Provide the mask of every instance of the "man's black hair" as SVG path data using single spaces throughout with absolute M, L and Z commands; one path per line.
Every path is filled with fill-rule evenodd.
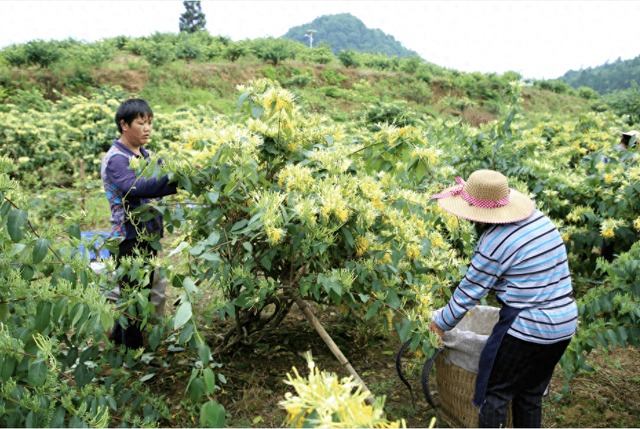
M 120 123 L 123 119 L 126 124 L 130 126 L 134 119 L 148 115 L 149 117 L 153 117 L 153 112 L 145 99 L 137 98 L 132 99 L 128 99 L 122 102 L 117 111 L 115 118 L 118 130 L 121 135 L 123 131 Z

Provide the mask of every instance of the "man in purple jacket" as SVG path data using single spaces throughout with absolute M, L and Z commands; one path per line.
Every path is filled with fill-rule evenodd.
M 139 254 L 154 256 L 158 253 L 144 237 L 154 236 L 158 239 L 162 237 L 163 226 L 161 213 L 147 222 L 138 222 L 130 218 L 129 213 L 136 208 L 146 204 L 157 203 L 161 197 L 177 193 L 176 184 L 169 184 L 167 176 L 147 178 L 137 177 L 136 171 L 129 169 L 129 161 L 134 158 L 144 158 L 148 164 L 150 154 L 143 146 L 148 142 L 153 128 L 153 113 L 145 99 L 130 99 L 123 102 L 119 107 L 116 114 L 116 124 L 121 135 L 120 139 L 114 139 L 113 144 L 102 161 L 101 173 L 106 195 L 109 201 L 111 212 L 111 227 L 110 238 L 120 239 L 116 269 L 120 266 L 122 258 L 135 256 Z M 123 328 L 117 320 L 109 338 L 117 344 L 122 344 L 129 348 L 137 349 L 143 346 L 140 323 L 129 319 L 127 328 Z M 138 288 L 137 281 L 131 281 L 126 274 L 119 282 L 121 292 L 125 287 Z M 148 287 L 153 283 L 153 271 Z

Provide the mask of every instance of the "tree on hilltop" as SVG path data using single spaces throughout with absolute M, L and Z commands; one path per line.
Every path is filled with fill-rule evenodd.
M 184 1 L 183 4 L 186 10 L 180 17 L 179 28 L 180 32 L 193 33 L 201 30 L 205 30 L 206 22 L 205 15 L 202 11 L 200 1 Z

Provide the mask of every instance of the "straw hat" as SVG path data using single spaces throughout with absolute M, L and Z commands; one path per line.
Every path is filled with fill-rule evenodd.
M 633 136 L 640 134 L 640 132 L 635 130 L 632 130 L 630 131 L 625 132 L 621 131 L 617 131 L 618 134 L 621 135 L 632 137 Z
M 447 188 L 444 192 L 429 197 L 436 198 L 443 209 L 456 216 L 473 221 L 496 224 L 510 223 L 525 219 L 531 216 L 535 209 L 535 204 L 531 199 L 517 190 L 509 188 L 507 178 L 499 172 L 488 170 L 478 170 L 471 174 L 466 182 L 460 177 L 455 178 L 458 185 Z

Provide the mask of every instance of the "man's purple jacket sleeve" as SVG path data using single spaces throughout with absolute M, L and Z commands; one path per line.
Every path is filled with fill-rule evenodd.
M 136 178 L 136 174 L 135 170 L 129 168 L 129 159 L 123 156 L 114 156 L 109 161 L 106 167 L 106 174 L 115 186 L 122 190 L 128 197 L 135 198 L 156 198 L 177 193 L 177 187 L 175 183 L 169 184 L 168 179 L 166 175 L 157 180 L 156 178 L 146 179 L 142 177 Z

